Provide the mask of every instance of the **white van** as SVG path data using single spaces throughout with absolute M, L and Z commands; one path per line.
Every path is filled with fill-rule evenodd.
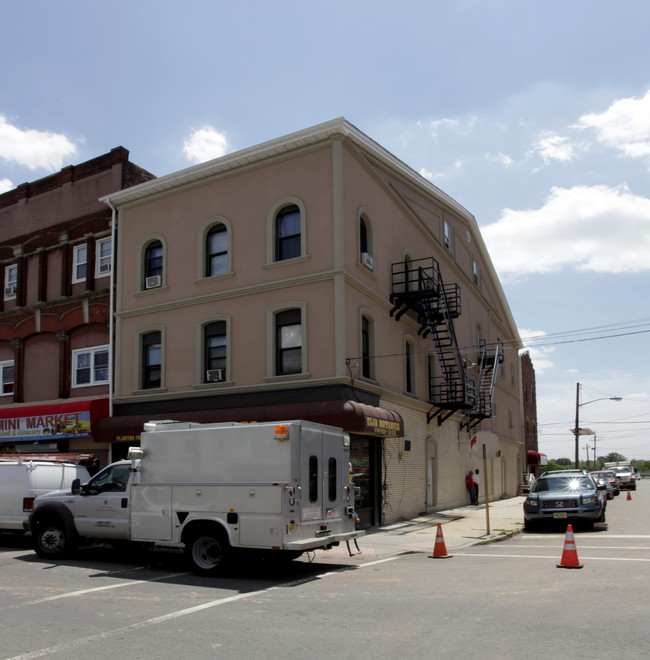
M 34 507 L 34 501 L 37 496 L 56 490 L 70 490 L 73 480 L 80 479 L 83 484 L 91 478 L 86 468 L 69 461 L 46 460 L 38 457 L 14 457 L 0 458 L 0 531 L 18 531 L 23 532 L 28 529 L 27 521 Z

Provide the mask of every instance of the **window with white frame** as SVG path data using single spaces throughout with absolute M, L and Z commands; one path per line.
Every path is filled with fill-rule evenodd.
M 5 270 L 4 297 L 5 300 L 16 298 L 18 279 L 18 267 L 15 263 L 6 267 Z
M 108 361 L 109 350 L 108 345 L 73 350 L 72 355 L 73 374 L 72 375 L 72 387 L 80 387 L 107 384 L 109 377 L 109 359 Z
M 110 275 L 112 267 L 112 242 L 111 238 L 97 240 L 96 247 L 96 277 L 101 277 Z
M 87 273 L 88 252 L 86 243 L 81 245 L 74 246 L 73 251 L 72 283 L 76 283 L 86 281 Z
M 301 309 L 291 309 L 276 314 L 275 318 L 276 340 L 275 344 L 276 354 L 276 375 L 298 374 L 302 372 L 302 356 L 303 342 Z
M 14 360 L 6 361 L 0 362 L 0 395 L 11 395 L 14 391 Z
M 206 236 L 205 253 L 205 277 L 227 274 L 229 268 L 228 261 L 228 233 L 227 228 L 223 223 L 219 223 L 212 226 Z

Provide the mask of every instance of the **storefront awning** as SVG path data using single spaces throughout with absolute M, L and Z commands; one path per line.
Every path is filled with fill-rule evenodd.
M 394 411 L 349 400 L 343 401 L 337 400 L 283 405 L 249 407 L 234 409 L 218 409 L 117 417 L 100 419 L 95 427 L 94 438 L 95 442 L 139 442 L 144 423 L 156 419 L 173 419 L 179 421 L 190 421 L 203 423 L 236 421 L 243 422 L 283 421 L 301 419 L 343 428 L 344 432 L 381 437 L 404 437 L 404 424 L 401 415 Z
M 527 455 L 527 465 L 548 465 L 548 460 L 546 454 L 539 453 L 533 450 L 528 450 Z
M 100 399 L 65 401 L 43 405 L 14 406 L 0 409 L 0 442 L 13 442 L 45 440 L 55 441 L 79 437 L 87 437 L 92 435 L 98 419 L 106 417 L 109 407 L 107 398 Z

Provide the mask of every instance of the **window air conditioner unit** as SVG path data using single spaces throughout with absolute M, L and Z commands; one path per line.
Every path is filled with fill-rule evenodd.
M 361 264 L 372 270 L 374 269 L 374 261 L 372 255 L 364 251 L 361 255 Z
M 206 378 L 207 382 L 221 382 L 225 381 L 225 369 L 212 369 L 206 371 Z
M 15 286 L 9 286 L 5 288 L 5 295 L 15 295 L 17 290 L 17 287 Z
M 146 289 L 150 289 L 160 287 L 162 282 L 161 276 L 157 275 L 158 276 L 153 276 L 147 277 L 145 281 L 145 285 Z
M 111 268 L 111 264 L 109 263 L 104 263 L 99 266 L 99 272 L 102 273 L 106 273 L 110 272 Z

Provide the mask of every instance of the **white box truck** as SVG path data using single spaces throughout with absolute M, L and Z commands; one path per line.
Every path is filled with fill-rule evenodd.
M 24 533 L 28 528 L 28 519 L 33 510 L 35 499 L 39 496 L 52 491 L 71 488 L 73 481 L 77 479 L 85 481 L 91 478 L 87 469 L 79 464 L 78 460 L 68 457 L 62 460 L 54 456 L 45 457 L 41 455 L 8 455 L 0 457 L 0 531 L 10 531 L 16 533 Z
M 51 494 L 38 498 L 30 520 L 34 549 L 40 557 L 53 558 L 70 554 L 83 542 L 98 540 L 183 547 L 195 573 L 211 575 L 220 573 L 237 554 L 255 556 L 255 552 L 291 559 L 310 549 L 326 549 L 355 540 L 364 532 L 355 530 L 354 487 L 349 478 L 349 437 L 337 428 L 304 421 L 244 424 L 202 424 L 190 422 L 157 421 L 145 423 L 140 448 L 131 448 L 128 460 L 111 464 L 95 475 L 87 484 L 73 488 L 72 494 Z
M 636 485 L 635 470 L 630 461 L 619 461 L 615 462 L 605 462 L 604 469 L 609 470 L 614 472 L 621 489 L 636 490 Z

